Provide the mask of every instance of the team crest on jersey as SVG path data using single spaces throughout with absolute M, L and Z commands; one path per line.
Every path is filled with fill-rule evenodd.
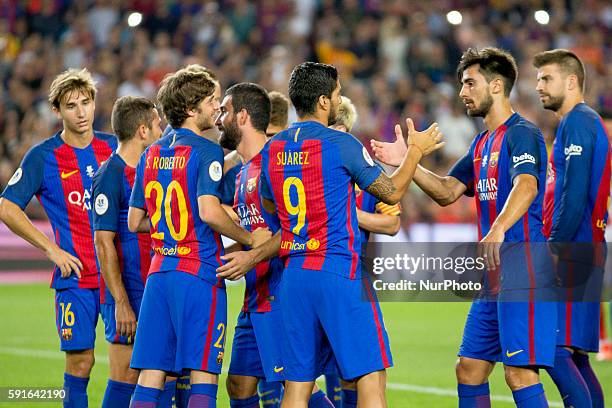
M 20 168 L 17 169 L 11 178 L 8 183 L 9 186 L 19 183 L 19 180 L 21 180 L 21 176 L 23 176 L 23 171 L 20 166 Z
M 320 241 L 316 239 L 313 238 L 308 241 L 307 241 L 306 245 L 308 249 L 309 250 L 313 251 L 318 249 L 320 246 Z
M 66 341 L 68 341 L 72 340 L 72 328 L 62 328 L 61 335 L 62 339 Z
M 499 156 L 499 152 L 491 152 L 489 162 L 490 167 L 494 167 L 497 165 Z
M 220 351 L 220 353 L 219 351 L 216 359 L 217 363 L 217 364 L 222 365 L 223 360 L 224 356 L 224 352 Z
M 256 188 L 257 182 L 257 178 L 255 177 L 253 178 L 248 179 L 247 184 L 247 191 L 248 193 L 252 193 Z

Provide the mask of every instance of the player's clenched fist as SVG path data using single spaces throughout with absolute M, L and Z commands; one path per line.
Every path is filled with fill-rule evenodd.
M 257 229 L 251 233 L 252 241 L 252 248 L 256 248 L 260 246 L 266 242 L 271 239 L 272 235 L 271 231 L 269 229 L 265 228 L 259 228 Z
M 50 260 L 57 265 L 58 268 L 60 269 L 62 278 L 66 279 L 74 272 L 78 278 L 81 278 L 80 270 L 84 267 L 83 266 L 80 260 L 67 252 L 61 249 L 56 245 L 54 245 L 47 250 L 47 255 Z

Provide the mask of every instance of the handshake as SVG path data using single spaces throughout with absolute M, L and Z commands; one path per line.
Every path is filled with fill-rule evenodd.
M 427 155 L 443 147 L 445 143 L 442 140 L 443 136 L 439 129 L 438 124 L 434 122 L 425 130 L 421 131 L 417 131 L 414 126 L 412 119 L 408 118 L 406 121 L 408 131 L 407 140 L 404 140 L 402 129 L 399 124 L 395 124 L 395 131 L 396 141 L 392 143 L 382 142 L 373 139 L 370 141 L 372 149 L 377 159 L 386 164 L 398 167 L 401 163 L 406 155 L 409 147 L 414 146 L 420 153 L 422 157 Z

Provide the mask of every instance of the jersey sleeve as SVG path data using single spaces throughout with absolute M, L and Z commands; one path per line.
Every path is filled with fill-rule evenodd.
M 121 175 L 119 174 L 110 167 L 105 166 L 94 176 L 92 188 L 94 200 L 94 209 L 93 214 L 94 226 L 94 230 L 118 231 L 118 222 L 123 193 L 122 185 L 119 181 Z
M 559 210 L 555 215 L 549 240 L 553 242 L 570 242 L 580 225 L 587 202 L 589 185 L 586 181 L 591 179 L 591 165 L 594 153 L 594 141 L 596 137 L 592 128 L 586 126 L 584 121 L 580 121 L 575 117 L 569 117 L 562 133 L 562 140 L 565 158 L 565 176 L 560 197 Z
M 512 183 L 517 175 L 526 174 L 534 176 L 540 184 L 544 180 L 539 180 L 540 173 L 539 170 L 541 165 L 540 161 L 541 159 L 540 144 L 539 142 L 542 138 L 540 131 L 537 129 L 524 126 L 514 126 L 508 129 L 507 138 L 508 147 L 510 158 L 510 165 L 509 172 Z
M 471 197 L 474 195 L 474 178 L 473 149 L 471 146 L 467 153 L 455 163 L 448 173 L 448 177 L 449 176 L 453 177 L 458 180 L 467 187 L 467 188 L 464 194 Z
M 137 167 L 136 172 L 134 183 L 132 190 L 130 199 L 129 206 L 144 209 L 146 209 L 144 193 L 143 181 L 144 177 L 144 168 L 145 168 L 147 152 L 145 151 L 141 156 L 140 160 Z
M 234 201 L 234 197 L 236 188 L 236 178 L 240 171 L 243 166 L 239 163 L 227 171 L 227 172 L 223 177 L 222 186 L 222 190 L 221 203 L 232 206 Z
M 200 159 L 198 171 L 197 188 L 197 196 L 210 195 L 222 199 L 222 187 L 223 169 L 224 157 L 222 148 L 216 145 L 200 152 Z
M 35 194 L 37 194 L 42 187 L 44 176 L 44 154 L 39 146 L 35 146 L 27 152 L 21 163 L 19 168 L 15 172 L 9 181 L 2 195 L 2 197 L 16 204 L 23 210 Z
M 338 140 L 339 147 L 342 163 L 358 186 L 364 191 L 382 174 L 382 169 L 375 163 L 364 146 L 353 136 L 349 134 L 345 134 L 340 136 Z
M 266 143 L 261 153 L 262 157 L 262 168 L 260 178 L 260 194 L 263 199 L 274 202 L 274 197 L 272 192 L 269 174 L 269 151 L 270 141 Z
M 383 202 L 378 202 L 375 207 L 377 212 L 381 214 L 396 216 L 399 216 L 401 213 L 401 208 L 399 204 L 390 205 Z

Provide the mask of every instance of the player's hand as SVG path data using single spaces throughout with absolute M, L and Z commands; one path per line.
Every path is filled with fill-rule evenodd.
M 81 277 L 81 272 L 80 271 L 84 268 L 80 260 L 74 256 L 58 247 L 57 245 L 54 245 L 47 250 L 47 255 L 50 260 L 60 269 L 62 278 L 67 279 L 74 272 L 80 280 Z
M 115 309 L 116 331 L 122 336 L 130 337 L 134 337 L 136 331 L 137 323 L 135 314 L 128 300 L 123 301 L 115 302 Z
M 483 258 L 485 265 L 489 271 L 495 270 L 501 265 L 500 256 L 500 249 L 505 237 L 505 233 L 499 229 L 495 228 L 491 228 L 489 232 L 480 242 L 478 249 L 478 256 Z
M 252 239 L 252 243 L 251 247 L 256 248 L 262 245 L 266 242 L 270 240 L 272 236 L 272 234 L 270 230 L 266 228 L 259 228 L 254 231 L 251 234 Z
M 385 164 L 398 167 L 401 163 L 407 152 L 407 146 L 400 128 L 399 133 L 396 128 L 395 134 L 396 138 L 395 142 L 391 143 L 378 141 L 373 139 L 370 140 L 371 147 L 376 158 Z
M 234 281 L 239 279 L 256 266 L 257 263 L 251 251 L 236 251 L 221 257 L 226 263 L 217 269 L 217 277 Z
M 425 156 L 441 148 L 445 144 L 442 140 L 443 136 L 439 129 L 438 124 L 434 122 L 430 127 L 423 131 L 417 131 L 411 118 L 406 118 L 406 123 L 408 131 L 407 142 L 409 146 L 413 145 L 419 149 L 424 157 Z M 398 131 L 400 136 L 402 135 L 401 127 L 397 124 L 395 127 L 396 137 L 398 136 Z

